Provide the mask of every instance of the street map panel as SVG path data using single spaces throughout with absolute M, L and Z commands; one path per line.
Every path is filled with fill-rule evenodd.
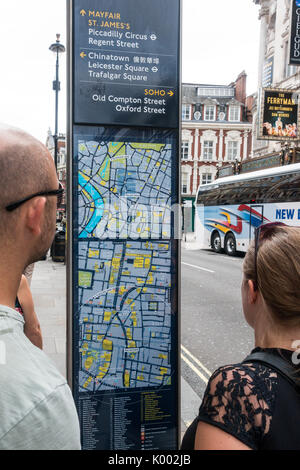
M 136 241 L 121 241 L 117 242 L 105 241 L 79 241 L 79 288 L 78 292 L 80 309 L 80 360 L 79 381 L 80 391 L 101 391 L 105 390 L 170 385 L 171 371 L 170 357 L 171 347 L 171 304 L 170 299 L 171 277 L 170 242 Z
M 124 142 L 98 142 L 91 140 L 87 141 L 82 139 L 78 143 L 78 182 L 79 186 L 78 209 L 79 238 L 115 239 L 119 238 L 124 239 L 130 238 L 137 239 L 153 239 L 170 238 L 171 175 L 172 144 Z
M 171 254 L 170 232 L 171 180 L 172 143 L 97 140 L 80 138 L 77 142 L 78 162 L 77 166 L 78 178 L 78 246 L 78 256 L 79 362 L 79 391 L 99 392 L 108 390 L 157 387 L 171 384 Z

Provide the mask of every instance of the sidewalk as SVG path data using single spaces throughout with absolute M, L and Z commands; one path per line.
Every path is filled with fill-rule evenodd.
M 46 261 L 42 261 L 35 263 L 31 285 L 31 289 L 34 301 L 35 309 L 41 325 L 43 337 L 44 351 L 55 363 L 57 367 L 64 376 L 66 376 L 66 266 L 60 262 L 53 262 L 49 256 Z M 181 396 L 182 400 L 181 404 L 183 419 L 181 419 L 181 438 L 186 429 L 185 411 L 190 398 L 188 398 L 187 390 L 183 387 Z
M 200 243 L 196 241 L 196 237 L 195 233 L 184 233 L 182 237 L 181 243 L 181 247 L 188 250 L 199 250 L 201 247 Z
M 31 288 L 36 312 L 40 322 L 43 336 L 43 347 L 44 351 L 55 363 L 57 367 L 64 376 L 66 376 L 66 266 L 60 262 L 53 262 L 49 256 L 46 261 L 42 261 L 35 263 L 31 284 Z

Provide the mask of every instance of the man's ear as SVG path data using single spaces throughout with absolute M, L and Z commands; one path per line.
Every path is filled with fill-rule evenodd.
M 27 228 L 31 231 L 33 235 L 40 235 L 42 228 L 42 224 L 46 201 L 46 197 L 36 197 L 28 204 L 26 216 L 26 224 Z
M 256 301 L 258 292 L 255 288 L 255 286 L 253 280 L 248 280 L 248 300 L 250 304 L 254 304 Z

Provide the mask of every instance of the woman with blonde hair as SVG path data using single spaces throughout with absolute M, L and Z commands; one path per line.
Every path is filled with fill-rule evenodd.
M 243 310 L 246 321 L 254 329 L 255 349 L 242 363 L 221 367 L 211 376 L 197 417 L 185 433 L 181 449 L 211 450 L 300 450 L 300 386 L 299 355 L 295 348 L 300 345 L 300 228 L 287 226 L 280 223 L 269 223 L 256 229 L 255 240 L 250 246 L 243 263 L 243 277 L 241 289 Z

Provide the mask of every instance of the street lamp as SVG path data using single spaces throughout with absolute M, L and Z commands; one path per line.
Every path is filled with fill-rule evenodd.
M 60 43 L 60 34 L 56 34 L 56 43 L 50 44 L 52 45 L 48 48 L 56 54 L 56 79 L 53 83 L 53 89 L 55 92 L 55 125 L 54 146 L 55 144 L 54 151 L 54 157 L 55 167 L 57 170 L 57 152 L 58 130 L 58 93 L 60 89 L 59 74 L 59 54 L 65 52 L 65 46 Z

